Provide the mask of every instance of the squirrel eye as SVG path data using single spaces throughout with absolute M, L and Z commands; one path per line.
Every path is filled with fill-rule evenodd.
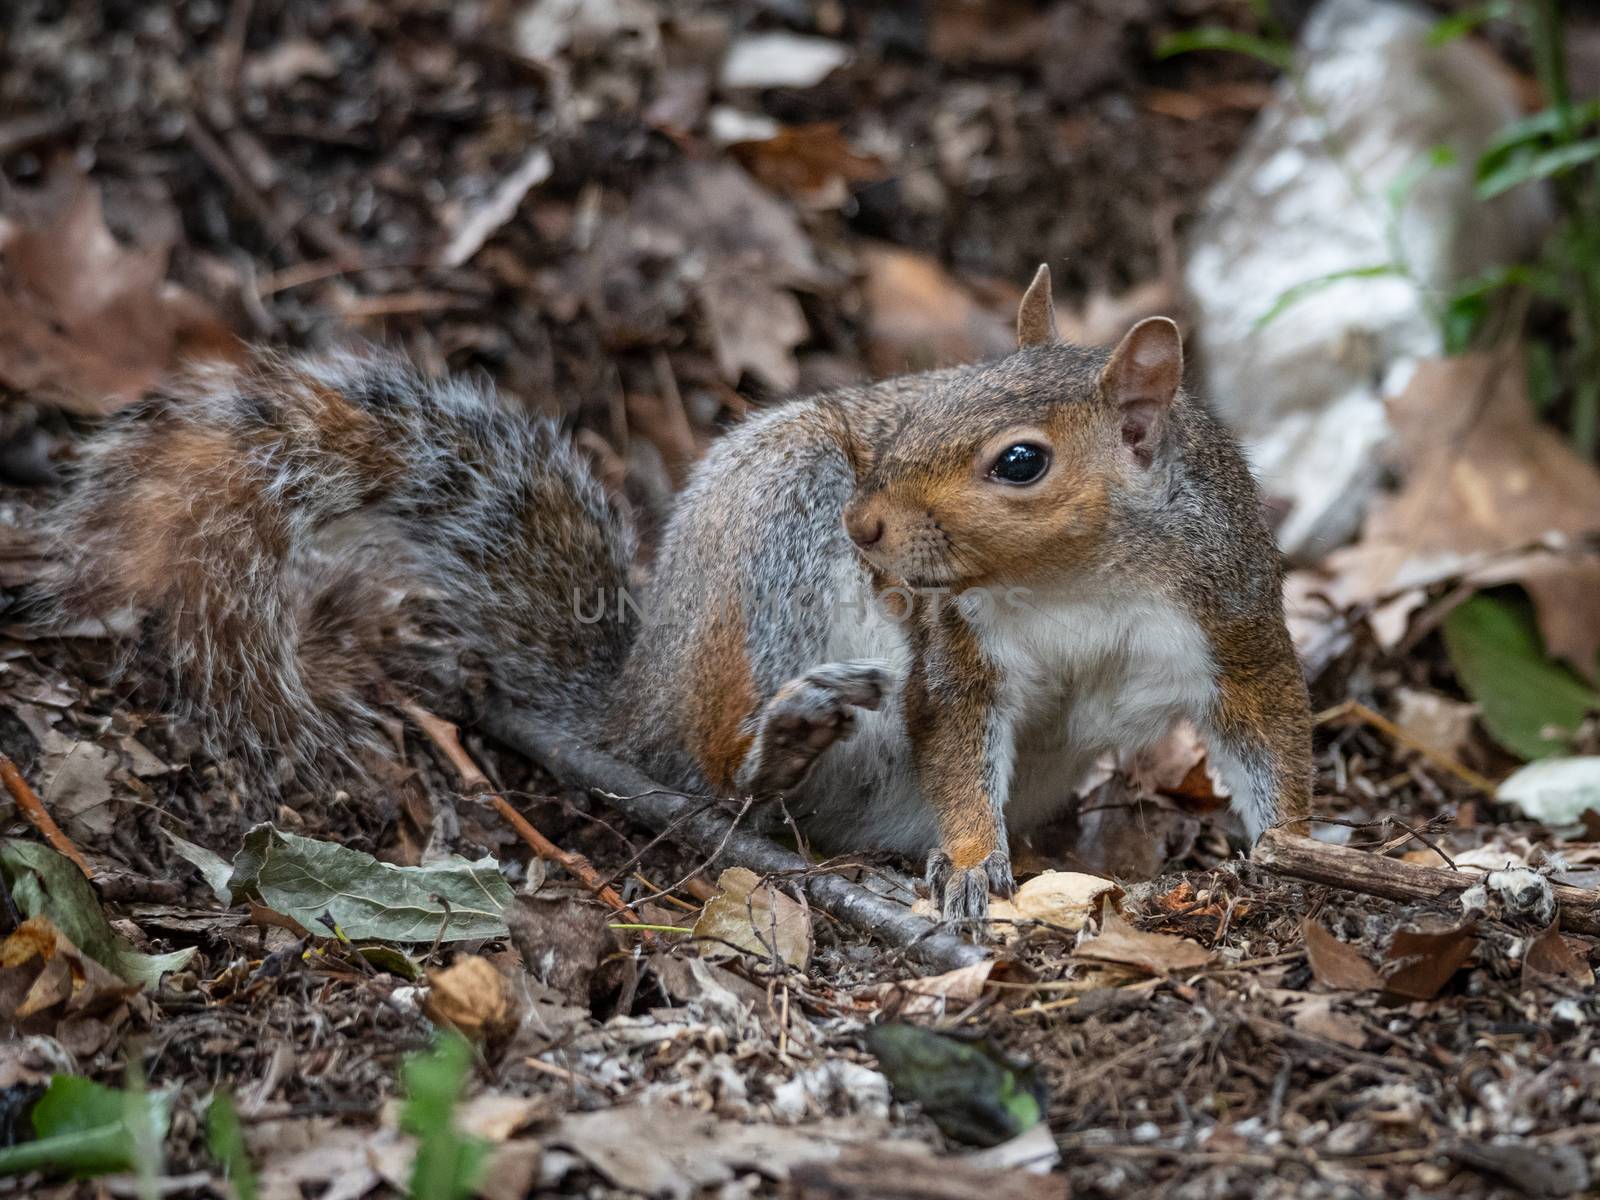
M 1049 452 L 1042 447 L 1029 443 L 1019 443 L 1008 447 L 1000 453 L 989 472 L 990 478 L 1013 485 L 1023 485 L 1033 483 L 1043 476 L 1050 463 Z

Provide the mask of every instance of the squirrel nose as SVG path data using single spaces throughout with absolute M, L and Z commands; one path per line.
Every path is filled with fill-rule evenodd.
M 882 540 L 885 532 L 885 523 L 882 517 L 868 513 L 847 513 L 845 520 L 846 531 L 857 546 L 863 550 L 869 549 Z

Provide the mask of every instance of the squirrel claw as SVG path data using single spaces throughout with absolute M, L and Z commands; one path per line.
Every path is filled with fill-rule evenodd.
M 990 892 L 1009 897 L 1015 889 L 1008 853 L 1003 849 L 995 851 L 978 866 L 956 869 L 947 853 L 936 849 L 930 853 L 927 868 L 927 880 L 931 896 L 943 919 L 963 927 L 977 927 L 988 918 Z

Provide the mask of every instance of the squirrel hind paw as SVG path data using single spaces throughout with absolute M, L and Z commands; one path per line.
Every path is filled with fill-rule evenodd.
M 822 753 L 854 732 L 857 709 L 877 710 L 894 683 L 894 674 L 884 663 L 868 660 L 824 664 L 782 686 L 757 716 L 755 737 L 735 784 L 744 794 L 769 795 L 792 791 L 808 777 Z
M 988 919 L 990 892 L 1006 898 L 1015 892 L 1015 886 L 1008 853 L 1003 849 L 996 851 L 976 867 L 956 868 L 944 850 L 936 849 L 930 853 L 927 865 L 927 881 L 931 898 L 942 919 L 965 929 L 977 929 Z

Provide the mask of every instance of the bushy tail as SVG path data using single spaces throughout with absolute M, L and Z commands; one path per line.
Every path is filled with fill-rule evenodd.
M 378 742 L 379 703 L 387 691 L 457 685 L 481 666 L 497 685 L 548 716 L 579 718 L 592 711 L 623 663 L 628 640 L 621 622 L 575 620 L 574 596 L 615 595 L 624 584 L 633 541 L 628 526 L 552 423 L 508 411 L 490 393 L 460 382 L 426 380 L 400 360 L 374 352 L 311 359 L 260 353 L 243 366 L 200 370 L 169 396 L 119 420 L 89 446 L 75 487 L 49 520 L 57 560 L 50 583 L 62 618 L 137 621 L 136 657 L 165 676 L 175 707 L 199 722 L 219 749 L 239 752 L 255 766 L 286 758 L 305 775 L 355 763 Z

